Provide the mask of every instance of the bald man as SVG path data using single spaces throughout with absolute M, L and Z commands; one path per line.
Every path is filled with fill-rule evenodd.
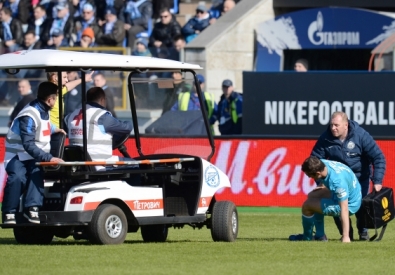
M 35 97 L 32 92 L 30 83 L 27 79 L 23 79 L 18 82 L 18 91 L 20 94 L 20 99 L 16 106 L 14 108 L 10 116 L 9 120 L 8 127 L 10 126 L 12 122 L 21 110 L 29 103 L 34 100 L 35 100 Z
M 225 0 L 223 4 L 223 10 L 222 15 L 226 13 L 230 10 L 234 8 L 236 4 L 234 0 Z

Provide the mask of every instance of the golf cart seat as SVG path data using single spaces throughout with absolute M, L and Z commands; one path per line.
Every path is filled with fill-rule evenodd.
M 91 156 L 90 158 L 89 153 L 87 153 L 87 159 L 84 158 L 83 148 L 81 146 L 73 145 L 66 145 L 64 149 L 64 160 L 69 162 L 70 161 L 92 161 Z M 95 171 L 95 170 L 94 166 L 79 166 L 76 171 Z

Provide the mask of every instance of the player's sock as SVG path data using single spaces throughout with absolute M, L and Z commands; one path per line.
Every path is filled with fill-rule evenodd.
M 303 230 L 304 240 L 312 240 L 312 234 L 314 223 L 314 215 L 312 216 L 308 216 L 302 215 L 302 220 Z
M 316 231 L 315 237 L 318 238 L 320 238 L 325 235 L 324 226 L 324 215 L 319 213 L 315 213 L 314 216 L 314 223 Z

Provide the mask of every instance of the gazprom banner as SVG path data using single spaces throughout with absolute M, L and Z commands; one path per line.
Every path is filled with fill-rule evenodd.
M 289 13 L 261 23 L 256 27 L 257 37 L 257 50 L 256 71 L 279 71 L 282 54 L 284 49 L 334 49 L 338 48 L 345 49 L 372 49 L 395 32 L 395 18 L 377 12 L 359 9 L 343 8 L 319 8 L 317 9 L 310 9 Z

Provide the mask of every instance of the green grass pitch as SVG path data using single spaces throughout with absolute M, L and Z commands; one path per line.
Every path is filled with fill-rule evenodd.
M 330 242 L 289 242 L 288 235 L 302 232 L 300 209 L 272 208 L 239 208 L 239 233 L 237 241 L 233 243 L 213 243 L 209 229 L 195 230 L 187 226 L 182 229 L 170 229 L 168 239 L 165 243 L 143 243 L 140 232 L 129 234 L 124 244 L 115 246 L 101 246 L 91 245 L 86 241 L 75 241 L 71 236 L 67 239 L 55 239 L 50 246 L 19 245 L 14 241 L 12 229 L 0 229 L 0 274 L 16 274 L 20 275 L 51 274 L 188 274 L 308 274 L 320 275 L 329 274 L 395 274 L 395 268 L 395 222 L 390 222 L 382 242 L 362 242 L 358 241 L 348 244 L 343 244 L 339 241 L 340 237 L 331 218 L 325 217 L 326 232 Z M 375 232 L 370 230 L 371 236 Z M 353 223 L 355 229 L 355 217 Z

